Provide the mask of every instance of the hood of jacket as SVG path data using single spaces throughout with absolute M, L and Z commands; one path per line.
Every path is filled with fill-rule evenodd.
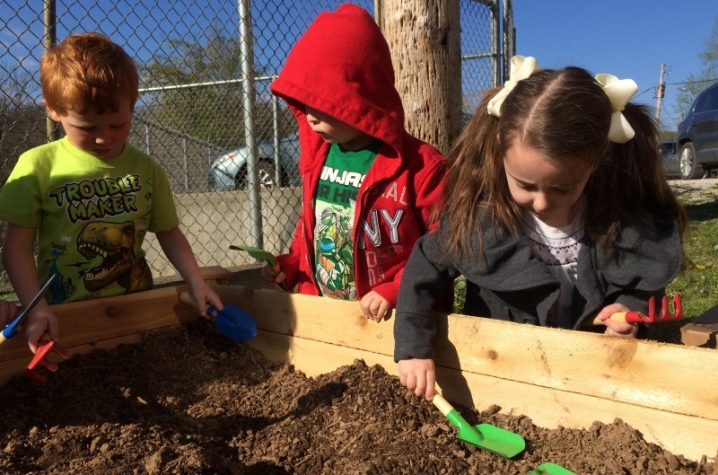
M 401 99 L 395 87 L 395 77 L 388 45 L 377 24 L 366 10 L 351 4 L 344 4 L 334 12 L 324 12 L 319 15 L 292 49 L 280 74 L 271 86 L 271 92 L 286 100 L 298 120 L 303 156 L 306 150 L 312 157 L 323 142 L 319 136 L 311 130 L 306 120 L 305 106 L 321 111 L 389 145 L 399 156 L 403 155 L 404 121 L 404 112 Z

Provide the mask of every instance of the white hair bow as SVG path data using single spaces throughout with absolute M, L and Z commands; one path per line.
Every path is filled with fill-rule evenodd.
M 628 142 L 635 136 L 635 132 L 622 113 L 632 96 L 637 92 L 638 88 L 637 84 L 631 79 L 627 79 L 619 80 L 616 76 L 609 74 L 599 74 L 595 76 L 596 81 L 602 86 L 610 101 L 613 112 L 608 137 L 613 142 L 621 144 Z
M 489 101 L 488 108 L 488 113 L 497 117 L 501 117 L 501 107 L 505 99 L 514 88 L 519 81 L 528 78 L 534 73 L 540 70 L 537 62 L 534 57 L 527 57 L 516 55 L 511 58 L 510 67 L 510 76 L 508 81 L 506 81 L 502 89 Z

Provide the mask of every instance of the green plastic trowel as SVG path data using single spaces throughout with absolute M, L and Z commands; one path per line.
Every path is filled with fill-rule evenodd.
M 251 256 L 258 260 L 264 261 L 272 267 L 276 267 L 277 263 L 276 257 L 270 252 L 264 250 L 260 248 L 250 246 L 242 245 L 239 246 L 235 245 L 230 245 L 229 248 L 233 250 L 238 250 L 246 252 Z
M 520 435 L 489 424 L 480 424 L 473 426 L 468 423 L 443 396 L 437 393 L 432 400 L 433 403 L 452 424 L 458 429 L 457 438 L 467 443 L 507 458 L 511 458 L 522 452 L 525 448 L 525 440 Z
M 569 470 L 561 466 L 554 463 L 546 462 L 548 463 L 543 463 L 537 467 L 531 472 L 527 475 L 576 475 L 575 472 Z

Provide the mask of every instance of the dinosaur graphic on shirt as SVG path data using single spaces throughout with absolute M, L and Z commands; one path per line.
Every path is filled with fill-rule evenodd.
M 78 251 L 89 260 L 101 257 L 101 263 L 87 271 L 84 276 L 84 285 L 91 292 L 98 291 L 115 281 L 129 293 L 152 288 L 153 281 L 150 269 L 144 257 L 135 253 L 135 225 L 133 221 L 127 221 L 123 223 L 114 223 L 102 221 L 97 221 L 86 224 L 79 235 L 77 241 Z

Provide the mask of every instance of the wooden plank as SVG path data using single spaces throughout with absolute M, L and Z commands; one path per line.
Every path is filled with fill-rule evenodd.
M 69 358 L 78 354 L 85 354 L 98 349 L 110 349 L 123 344 L 132 344 L 136 343 L 140 340 L 141 335 L 137 333 L 117 338 L 102 340 L 91 343 L 66 348 Z M 14 376 L 18 376 L 22 374 L 32 359 L 32 354 L 25 343 L 26 355 L 2 361 L 0 368 L 0 386 L 5 384 Z M 59 363 L 63 360 L 59 357 L 51 354 L 48 359 Z
M 437 374 L 443 393 L 451 401 L 484 410 L 494 403 L 500 405 L 503 413 L 529 416 L 537 426 L 552 429 L 562 426 L 568 428 L 587 429 L 597 420 L 606 423 L 613 422 L 618 417 L 642 433 L 645 440 L 659 445 L 675 454 L 681 454 L 692 460 L 700 460 L 703 455 L 710 457 L 718 456 L 718 440 L 709 434 L 718 434 L 718 421 L 664 411 L 656 408 L 636 406 L 632 404 L 565 391 L 449 368 L 437 367 Z M 363 359 L 369 367 L 378 364 L 385 368 L 389 374 L 397 375 L 397 367 L 390 356 L 305 338 L 267 331 L 260 331 L 258 336 L 248 343 L 260 351 L 271 361 L 292 363 L 296 369 L 310 376 L 314 376 L 333 371 L 340 366 L 352 364 L 355 359 Z
M 718 385 L 718 351 L 637 341 L 627 341 L 584 332 L 555 330 L 450 314 L 442 320 L 435 344 L 440 383 L 447 396 L 457 402 L 483 409 L 492 404 L 500 404 L 503 412 L 527 415 L 539 426 L 586 428 L 595 420 L 610 422 L 618 416 L 643 433 L 647 439 L 690 458 L 716 455 L 716 443 L 710 434 L 718 434 L 718 396 L 714 390 Z M 370 364 L 379 364 L 394 375 L 392 320 L 376 323 L 363 318 L 356 302 L 345 302 L 262 289 L 212 284 L 226 303 L 233 303 L 248 310 L 255 318 L 261 331 L 252 344 L 261 349 L 270 359 L 289 360 L 309 376 L 329 372 L 360 357 Z M 54 306 L 60 321 L 61 345 L 73 354 L 135 341 L 141 333 L 182 324 L 198 317 L 191 306 L 179 302 L 179 294 L 188 287 L 180 285 L 140 293 Z M 0 384 L 23 369 L 31 357 L 23 338 L 16 338 L 0 348 Z
M 436 364 L 445 367 L 650 408 L 718 420 L 718 352 L 692 347 L 607 337 L 595 333 L 547 328 L 458 315 L 450 315 L 440 320 L 439 330 L 434 342 Z M 378 323 L 366 319 L 362 316 L 357 303 L 267 290 L 221 285 L 216 288 L 224 300 L 242 306 L 257 318 L 257 324 L 260 329 L 391 356 L 394 348 L 392 320 Z
M 179 294 L 190 288 L 181 281 L 171 285 L 159 286 L 152 290 L 105 298 L 54 305 L 52 308 L 58 318 L 61 340 L 60 345 L 68 350 L 74 346 L 103 341 L 188 322 L 198 317 L 197 312 L 190 306 L 179 301 Z M 31 354 L 23 337 L 17 337 L 0 346 L 0 362 Z M 233 273 L 219 266 L 201 268 L 202 274 L 210 287 L 215 288 L 218 282 L 228 282 Z
M 179 302 L 179 293 L 189 287 L 186 286 L 172 286 L 113 297 L 61 304 L 51 306 L 58 318 L 60 336 L 60 345 L 66 349 L 91 342 L 111 339 L 186 322 L 198 317 L 196 311 L 190 306 Z M 23 338 L 15 338 L 0 347 L 0 361 L 28 354 L 27 341 Z
M 699 346 L 709 348 L 717 348 L 718 324 L 718 304 L 708 310 L 698 317 L 691 319 L 689 323 L 681 327 L 681 342 L 686 345 L 695 346 Z
M 122 343 L 136 341 L 142 332 L 172 327 L 198 318 L 196 310 L 190 306 L 179 301 L 179 294 L 189 288 L 181 282 L 151 290 L 118 296 L 56 305 L 51 306 L 58 318 L 61 339 L 60 344 L 71 355 L 88 352 L 96 348 L 111 348 Z M 24 337 L 17 337 L 0 345 L 0 385 L 6 383 L 12 376 L 21 374 L 33 357 Z M 202 268 L 203 276 L 213 289 L 217 284 L 216 280 L 227 282 L 233 273 L 220 267 Z
M 629 404 L 718 420 L 718 396 L 714 389 L 718 384 L 718 355 L 708 350 L 661 343 L 607 337 L 600 334 L 567 330 L 552 329 L 462 316 L 450 316 L 448 333 L 439 332 L 437 350 L 449 355 L 461 356 L 449 366 L 470 371 Z

